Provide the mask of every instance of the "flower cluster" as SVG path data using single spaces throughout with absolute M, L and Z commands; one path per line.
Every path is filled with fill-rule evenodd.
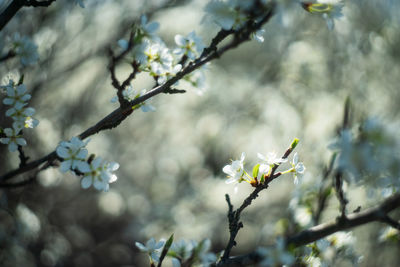
M 8 128 L 4 129 L 6 137 L 0 138 L 0 142 L 8 145 L 9 151 L 13 152 L 17 150 L 18 146 L 22 146 L 26 145 L 26 141 L 22 137 L 22 129 L 27 128 L 35 128 L 40 122 L 32 117 L 35 113 L 35 109 L 27 106 L 30 99 L 31 95 L 27 93 L 26 87 L 24 84 L 16 85 L 13 80 L 10 80 L 8 85 L 2 86 L 0 88 L 4 90 L 7 96 L 3 100 L 3 104 L 10 106 L 10 108 L 6 111 L 5 115 L 12 118 L 13 122 L 12 124 L 12 128 Z
M 71 171 L 75 173 L 79 173 L 83 175 L 81 182 L 82 188 L 86 189 L 93 185 L 98 190 L 109 191 L 109 184 L 114 182 L 117 180 L 117 176 L 112 173 L 119 168 L 119 164 L 115 162 L 107 162 L 99 157 L 92 160 L 86 160 L 88 153 L 87 149 L 85 148 L 89 140 L 85 141 L 80 140 L 78 137 L 74 137 L 68 142 L 64 141 L 60 143 L 56 150 L 57 155 L 63 160 L 60 167 L 60 171 L 63 172 Z
M 160 257 L 161 250 L 163 247 L 165 243 L 164 239 L 158 242 L 153 238 L 152 238 L 146 242 L 146 245 L 142 244 L 143 243 L 137 242 L 135 243 L 136 247 L 142 252 L 147 253 L 149 257 L 151 263 L 158 262 Z
M 244 165 L 245 153 L 243 152 L 241 156 L 240 160 L 235 160 L 230 163 L 222 168 L 223 172 L 228 175 L 228 179 L 225 183 L 229 184 L 233 183 L 236 184 L 235 191 L 237 191 L 237 184 L 245 181 L 249 183 L 253 186 L 256 186 L 263 183 L 268 179 L 271 174 L 272 169 L 279 166 L 288 160 L 285 158 L 281 158 L 277 157 L 276 153 L 271 152 L 266 155 L 259 153 L 257 155 L 261 162 L 256 164 L 253 168 L 252 176 L 244 169 Z M 306 169 L 303 163 L 298 161 L 298 156 L 296 152 L 291 163 L 290 163 L 292 167 L 287 170 L 279 173 L 280 175 L 288 173 L 293 173 L 295 180 L 294 180 L 296 185 L 298 183 L 298 179 L 302 177 Z M 295 145 L 290 149 L 294 149 L 298 142 L 297 137 L 293 143 Z
M 12 38 L 11 43 L 12 41 L 12 48 L 16 55 L 20 57 L 20 61 L 22 65 L 27 66 L 31 65 L 37 62 L 39 58 L 39 56 L 37 50 L 37 46 L 36 44 L 32 42 L 30 38 L 26 36 L 22 36 L 18 33 L 15 33 Z
M 167 46 L 157 34 L 159 27 L 159 23 L 155 22 L 148 22 L 147 18 L 144 14 L 140 19 L 140 23 L 135 30 L 135 34 L 133 40 L 134 45 L 132 51 L 133 60 L 139 65 L 139 70 L 147 73 L 155 79 L 159 85 L 163 84 L 169 79 L 177 74 L 181 70 L 184 65 L 189 63 L 187 59 L 194 60 L 199 57 L 205 46 L 200 38 L 193 31 L 186 36 L 180 35 L 176 35 L 175 40 L 177 47 L 173 49 L 169 49 Z M 204 85 L 204 75 L 193 75 L 202 70 L 198 70 L 184 78 L 197 88 Z M 123 51 L 129 49 L 129 41 L 122 39 L 117 42 Z

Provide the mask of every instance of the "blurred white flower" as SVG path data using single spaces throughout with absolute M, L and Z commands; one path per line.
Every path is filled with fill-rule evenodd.
M 109 191 L 109 184 L 114 182 L 117 180 L 117 176 L 112 173 L 119 168 L 119 164 L 115 162 L 104 162 L 101 157 L 96 158 L 89 164 L 86 162 L 84 162 L 78 166 L 79 171 L 83 172 L 83 177 L 81 181 L 82 188 L 87 189 L 92 185 L 98 190 Z
M 142 15 L 140 19 L 140 22 L 139 31 L 141 35 L 150 39 L 156 40 L 160 39 L 159 38 L 156 34 L 159 28 L 159 23 L 157 22 L 148 22 L 147 16 L 146 15 Z
M 128 45 L 129 45 L 128 41 L 124 39 L 121 39 L 117 41 L 117 43 L 121 48 L 124 52 L 126 50 L 128 49 Z
M 8 145 L 8 149 L 10 152 L 14 152 L 18 149 L 18 145 L 20 146 L 24 146 L 27 144 L 25 139 L 20 136 L 22 135 L 19 135 L 20 129 L 9 128 L 5 128 L 4 131 L 6 137 L 2 138 L 0 138 L 0 142 Z
M 143 243 L 137 242 L 135 243 L 136 247 L 142 252 L 144 252 L 148 254 L 151 260 L 151 262 L 158 262 L 160 257 L 161 249 L 164 245 L 165 243 L 166 242 L 162 240 L 158 242 L 153 238 L 152 238 L 146 242 L 146 245 L 142 244 Z
M 74 3 L 78 5 L 82 8 L 86 8 L 85 7 L 83 0 L 74 0 L 76 2 Z
M 208 17 L 212 20 L 218 25 L 225 30 L 229 30 L 232 29 L 236 30 L 243 26 L 248 19 L 247 16 L 240 7 L 240 2 L 246 2 L 247 1 L 241 1 L 239 2 L 235 1 L 212 0 L 205 6 L 205 10 L 208 14 Z
M 73 170 L 80 167 L 86 163 L 85 160 L 88 153 L 87 149 L 85 147 L 90 140 L 85 141 L 85 142 L 81 140 L 77 137 L 72 137 L 69 142 L 63 141 L 57 146 L 56 151 L 57 155 L 63 159 L 61 163 L 60 170 L 62 172 L 66 172 L 69 170 Z
M 312 221 L 312 213 L 310 209 L 302 206 L 299 206 L 294 209 L 294 218 L 295 220 L 300 226 L 305 227 L 310 225 Z
M 174 54 L 179 55 L 186 55 L 189 59 L 194 60 L 199 56 L 205 47 L 205 46 L 201 38 L 196 35 L 194 31 L 191 31 L 186 37 L 179 34 L 175 36 L 175 43 L 177 44 L 178 48 L 174 49 Z
M 196 246 L 198 244 L 194 241 L 187 242 L 183 239 L 173 243 L 171 246 L 170 251 L 175 253 L 179 258 L 180 259 L 184 261 L 188 259 L 192 256 L 193 250 Z
M 342 232 L 337 232 L 327 237 L 327 240 L 331 242 L 336 248 L 346 247 L 350 247 L 354 245 L 355 241 L 355 237 L 353 236 L 352 232 L 346 232 L 340 231 Z
M 31 39 L 26 36 L 21 37 L 19 33 L 15 33 L 13 36 L 12 40 L 12 44 L 15 52 L 20 58 L 21 64 L 25 66 L 31 65 L 37 62 L 39 58 L 39 56 L 37 50 L 37 46 L 31 40 Z
M 260 266 L 272 266 L 289 265 L 293 264 L 295 260 L 294 256 L 289 252 L 286 250 L 283 238 L 277 238 L 276 243 L 276 245 L 272 248 L 266 248 L 262 247 L 257 249 L 258 253 L 264 257 L 264 260 L 261 261 Z

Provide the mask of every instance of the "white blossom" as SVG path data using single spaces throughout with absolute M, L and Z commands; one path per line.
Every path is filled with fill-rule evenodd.
M 153 238 L 152 238 L 146 242 L 146 245 L 142 244 L 143 243 L 137 242 L 135 243 L 136 247 L 142 252 L 144 252 L 148 254 L 152 262 L 158 262 L 160 257 L 161 249 L 164 245 L 165 243 L 166 242 L 162 240 L 158 242 Z
M 15 152 L 18 148 L 18 146 L 24 146 L 27 144 L 25 139 L 20 136 L 22 135 L 19 135 L 20 129 L 10 128 L 3 129 L 6 136 L 7 137 L 1 138 L 0 137 L 0 142 L 8 145 L 8 148 L 10 152 Z
M 88 153 L 87 149 L 85 147 L 90 140 L 85 141 L 85 142 L 81 140 L 77 137 L 72 137 L 69 142 L 63 141 L 57 146 L 56 151 L 57 155 L 63 159 L 61 163 L 60 170 L 62 172 L 66 172 L 70 170 L 73 170 L 80 167 L 86 163 L 85 160 Z
M 186 55 L 189 59 L 194 60 L 199 56 L 205 47 L 205 46 L 201 38 L 196 35 L 194 31 L 191 31 L 186 37 L 179 34 L 175 36 L 175 43 L 177 44 L 178 48 L 174 49 L 174 54 L 179 55 Z
M 157 22 L 148 22 L 147 16 L 146 15 L 142 15 L 140 19 L 140 22 L 139 31 L 141 35 L 150 39 L 157 40 L 159 39 L 156 33 L 158 31 L 159 27 L 159 23 Z
M 39 56 L 37 50 L 37 46 L 31 40 L 31 39 L 26 36 L 21 37 L 19 33 L 16 33 L 13 35 L 12 42 L 15 53 L 20 57 L 21 64 L 25 66 L 31 65 L 37 62 L 39 58 Z
M 265 259 L 261 261 L 260 266 L 271 266 L 290 265 L 294 263 L 295 259 L 293 255 L 289 252 L 286 250 L 283 238 L 277 238 L 276 243 L 276 245 L 272 248 L 264 248 L 262 247 L 257 249 L 258 253 L 262 255 Z
M 117 180 L 117 176 L 112 173 L 119 168 L 119 164 L 115 162 L 104 162 L 101 157 L 96 158 L 89 164 L 86 162 L 84 162 L 78 166 L 79 171 L 83 172 L 83 177 L 81 183 L 82 188 L 87 189 L 92 185 L 98 190 L 109 191 L 109 184 L 114 182 Z
M 5 86 L 4 86 L 6 90 L 7 95 L 8 96 L 3 99 L 3 103 L 6 105 L 10 105 L 18 108 L 19 107 L 24 105 L 26 101 L 28 101 L 31 97 L 31 95 L 27 93 L 27 91 L 26 86 L 22 84 L 15 87 L 14 88 L 13 81 L 10 80 L 9 84 Z
M 234 183 L 240 183 L 244 173 L 244 163 L 245 155 L 244 151 L 241 155 L 241 156 L 240 160 L 239 160 L 232 161 L 232 163 L 223 167 L 223 172 L 227 174 L 229 178 L 226 182 L 227 184 Z
M 240 7 L 240 2 L 235 1 L 212 0 L 205 6 L 205 10 L 208 14 L 208 17 L 212 20 L 218 25 L 225 30 L 229 30 L 232 29 L 236 30 L 243 26 L 248 19 L 247 16 Z M 241 1 L 242 2 L 246 1 Z

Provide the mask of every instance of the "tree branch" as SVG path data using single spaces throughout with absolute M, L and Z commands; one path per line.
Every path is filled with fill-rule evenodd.
M 206 53 L 203 57 L 201 56 L 193 62 L 190 63 L 174 76 L 165 83 L 157 86 L 143 95 L 129 102 L 129 104 L 125 107 L 120 107 L 115 110 L 102 119 L 97 123 L 77 136 L 81 139 L 84 139 L 101 131 L 115 128 L 133 112 L 133 107 L 145 101 L 154 96 L 169 90 L 174 84 L 188 74 L 194 71 L 209 62 L 219 57 L 228 51 L 235 48 L 242 43 L 250 40 L 250 35 L 268 21 L 272 17 L 275 6 L 274 2 L 271 2 L 269 10 L 261 20 L 256 23 L 246 26 L 238 32 L 235 32 L 235 38 L 227 44 L 219 49 Z M 26 164 L 24 167 L 13 170 L 1 176 L 0 177 L 0 183 L 10 179 L 18 175 L 35 169 L 45 162 L 52 164 L 57 157 L 56 152 L 54 151 L 44 157 Z M 218 42 L 222 41 L 224 39 L 218 39 Z
M 45 7 L 49 6 L 54 2 L 57 0 L 38 1 L 34 0 L 13 0 L 0 16 L 0 32 L 16 14 L 23 6 L 41 7 Z
M 389 223 L 387 218 L 389 218 L 387 214 L 400 207 L 400 194 L 397 194 L 389 198 L 379 205 L 361 212 L 353 213 L 348 215 L 346 220 L 337 220 L 315 226 L 288 237 L 286 238 L 285 243 L 289 246 L 299 247 L 316 241 L 320 239 L 328 236 L 336 232 L 346 230 L 372 222 L 378 222 Z M 218 266 L 253 266 L 263 260 L 262 256 L 256 251 L 247 254 L 230 258 L 224 262 L 219 264 Z M 392 221 L 398 224 L 394 219 L 389 219 Z

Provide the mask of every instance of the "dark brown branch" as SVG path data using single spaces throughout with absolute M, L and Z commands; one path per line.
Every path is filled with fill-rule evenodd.
M 381 222 L 390 224 L 386 218 L 389 218 L 387 214 L 400 207 L 400 194 L 397 194 L 389 198 L 379 205 L 361 212 L 352 213 L 347 216 L 347 220 L 338 220 L 318 225 L 291 236 L 287 237 L 285 241 L 288 246 L 293 246 L 297 247 L 305 245 L 326 237 L 336 232 L 346 230 L 372 222 Z M 263 260 L 263 256 L 255 251 L 248 254 L 229 258 L 228 260 L 218 265 L 219 266 L 253 266 Z M 390 220 L 398 224 L 395 220 L 391 219 Z
M 335 175 L 334 178 L 333 184 L 335 188 L 336 192 L 336 195 L 338 199 L 340 204 L 340 208 L 341 216 L 342 219 L 346 217 L 346 207 L 349 201 L 346 199 L 345 194 L 343 188 L 343 174 L 342 170 L 338 170 Z M 341 127 L 341 131 L 342 131 L 349 128 L 350 126 L 350 100 L 348 97 L 345 102 L 344 112 L 343 117 L 343 122 Z
M 194 71 L 209 62 L 219 57 L 226 52 L 237 47 L 242 43 L 250 40 L 250 35 L 268 21 L 272 17 L 275 4 L 272 2 L 269 10 L 259 22 L 250 25 L 242 30 L 241 34 L 236 36 L 232 41 L 219 49 L 211 52 L 204 57 L 201 56 L 193 62 L 190 63 L 174 76 L 165 83 L 157 86 L 143 95 L 133 100 L 125 107 L 120 107 L 115 110 L 102 119 L 97 123 L 77 136 L 81 139 L 84 139 L 101 131 L 115 128 L 133 112 L 133 107 L 137 106 L 152 97 L 168 90 L 178 81 L 188 74 Z M 57 157 L 56 152 L 54 151 L 44 157 L 29 163 L 22 168 L 15 169 L 1 176 L 0 177 L 0 183 L 18 175 L 35 169 L 42 164 L 46 162 L 52 164 Z
M 28 179 L 12 183 L 0 183 L 0 188 L 14 188 L 24 186 L 36 181 L 38 173 L 50 167 L 52 164 L 48 162 L 41 167 L 37 169 L 36 170 L 34 174 L 30 177 Z
M 52 3 L 56 1 L 56 0 L 39 1 L 33 0 L 25 0 L 24 2 L 24 6 L 41 7 L 47 7 L 51 5 Z
M 7 24 L 16 14 L 23 6 L 42 7 L 46 7 L 50 5 L 57 0 L 40 1 L 32 0 L 13 0 L 0 16 L 0 32 Z
M 6 61 L 7 60 L 16 56 L 16 53 L 13 51 L 9 51 L 8 53 L 0 57 L 0 62 Z
M 238 209 L 234 211 L 228 195 L 226 195 L 226 200 L 228 204 L 229 211 L 228 212 L 229 229 L 230 235 L 229 240 L 220 261 L 216 266 L 223 266 L 224 262 L 228 261 L 232 249 L 236 244 L 235 239 L 240 229 L 243 228 L 243 224 L 240 220 L 240 216 L 242 211 L 246 208 L 251 205 L 252 201 L 256 199 L 261 191 L 268 188 L 270 182 L 282 175 L 281 172 L 274 174 L 279 165 L 276 164 L 272 169 L 270 175 L 266 177 L 266 181 L 262 184 L 257 185 L 253 192 L 246 198 Z M 282 158 L 287 158 L 294 149 L 290 146 L 285 152 Z
M 22 146 L 18 146 L 18 149 L 20 162 L 19 166 L 22 167 L 25 165 L 26 165 L 26 164 L 29 159 L 29 157 L 25 155 L 24 151 L 23 150 Z
M 348 215 L 344 221 L 340 219 L 335 221 L 318 225 L 311 228 L 303 231 L 293 236 L 286 239 L 286 244 L 291 244 L 295 246 L 301 246 L 318 240 L 336 232 L 345 230 L 375 221 L 384 222 L 386 218 L 388 213 L 397 208 L 400 207 L 400 193 L 391 197 L 386 200 L 380 205 L 376 207 L 368 209 L 364 211 Z

